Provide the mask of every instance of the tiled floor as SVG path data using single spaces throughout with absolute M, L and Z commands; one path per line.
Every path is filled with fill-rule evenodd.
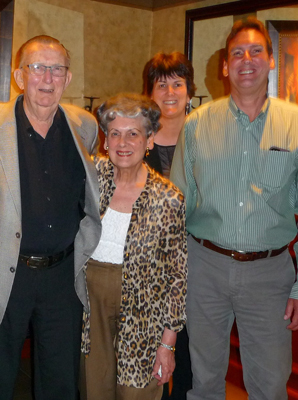
M 13 400 L 32 400 L 31 391 L 31 376 L 30 359 L 21 359 L 21 365 L 19 374 L 16 386 L 15 393 Z M 246 392 L 233 385 L 228 382 L 227 385 L 227 395 L 226 400 L 247 400 L 247 396 Z

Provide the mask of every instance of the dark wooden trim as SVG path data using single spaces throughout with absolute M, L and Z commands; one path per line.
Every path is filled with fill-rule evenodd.
M 190 18 L 187 18 L 187 11 L 186 13 L 185 32 L 185 54 L 188 58 L 188 59 L 192 61 L 192 57 L 193 39 L 193 24 L 194 20 Z
M 9 101 L 10 97 L 11 66 L 12 48 L 13 22 L 14 5 L 14 1 L 10 0 L 10 2 L 6 2 L 6 7 L 0 11 L 0 17 L 0 101 L 3 102 Z M 3 5 L 5 3 L 0 1 L 0 5 Z
M 193 25 L 194 21 L 195 21 L 213 18 L 231 15 L 240 15 L 255 12 L 259 10 L 269 9 L 279 7 L 283 7 L 293 5 L 298 5 L 298 0 L 243 0 L 212 6 L 199 8 L 186 11 L 185 34 L 185 53 L 190 61 L 192 58 L 193 34 Z
M 12 1 L 10 0 L 0 0 L 0 13 L 5 7 L 6 9 L 6 6 Z

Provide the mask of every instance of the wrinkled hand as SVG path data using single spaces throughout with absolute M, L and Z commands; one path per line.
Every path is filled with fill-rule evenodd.
M 171 351 L 161 346 L 160 345 L 157 351 L 156 359 L 152 373 L 152 374 L 159 382 L 158 381 L 158 386 L 160 386 L 169 381 L 170 378 L 175 368 L 175 360 L 174 353 Z M 158 376 L 158 371 L 161 364 L 162 372 L 162 377 Z
M 298 330 L 298 300 L 296 299 L 289 298 L 287 304 L 284 317 L 284 320 L 291 320 L 291 322 L 287 327 L 287 329 L 294 331 Z

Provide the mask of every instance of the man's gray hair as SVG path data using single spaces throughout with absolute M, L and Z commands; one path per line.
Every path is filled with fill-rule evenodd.
M 25 56 L 27 48 L 30 44 L 35 43 L 49 45 L 54 44 L 60 46 L 63 51 L 64 51 L 68 66 L 69 68 L 70 62 L 70 56 L 69 52 L 59 40 L 50 36 L 44 35 L 40 35 L 32 38 L 27 41 L 22 45 L 17 54 L 16 66 L 17 65 L 20 69 L 23 65 Z

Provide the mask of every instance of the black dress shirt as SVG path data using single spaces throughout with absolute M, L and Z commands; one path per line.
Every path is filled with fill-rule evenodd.
M 64 114 L 62 110 L 58 109 L 51 126 L 45 138 L 38 134 L 33 128 L 24 112 L 22 96 L 16 105 L 15 113 L 16 115 L 19 159 L 20 183 L 22 211 L 22 236 L 20 253 L 27 255 L 52 255 L 65 249 L 73 242 L 79 226 L 80 221 L 83 216 L 83 209 L 85 186 L 85 171 L 82 161 L 75 144 Z

